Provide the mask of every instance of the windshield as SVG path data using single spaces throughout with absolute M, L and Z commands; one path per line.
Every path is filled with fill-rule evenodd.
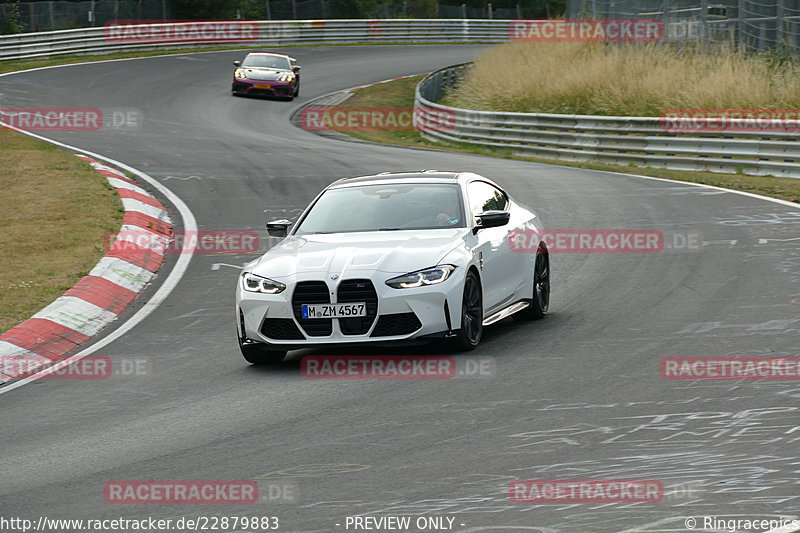
M 390 184 L 368 185 L 327 190 L 317 201 L 298 227 L 295 234 L 409 230 L 452 228 L 465 226 L 460 190 L 457 184 L 413 184 Z
M 289 70 L 291 67 L 288 58 L 277 56 L 255 55 L 250 55 L 245 58 L 242 66 L 248 67 L 282 69 Z

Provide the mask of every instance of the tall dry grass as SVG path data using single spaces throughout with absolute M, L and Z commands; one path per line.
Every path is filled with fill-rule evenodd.
M 565 113 L 642 116 L 658 116 L 664 108 L 800 108 L 800 68 L 787 61 L 771 61 L 764 57 L 749 56 L 726 47 L 711 49 L 678 49 L 663 45 L 611 46 L 600 43 L 547 43 L 511 42 L 492 48 L 479 57 L 460 86 L 447 96 L 446 102 L 457 107 L 497 111 Z

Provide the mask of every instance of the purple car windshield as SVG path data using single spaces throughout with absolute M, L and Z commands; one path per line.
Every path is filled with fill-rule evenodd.
M 251 55 L 246 57 L 242 66 L 247 67 L 281 69 L 287 70 L 291 69 L 290 64 L 287 58 L 276 56 L 269 56 Z

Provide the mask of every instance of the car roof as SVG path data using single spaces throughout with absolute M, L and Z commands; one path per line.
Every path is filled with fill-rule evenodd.
M 374 183 L 378 184 L 411 182 L 446 183 L 457 183 L 461 173 L 457 172 L 453 172 L 429 170 L 421 170 L 423 171 L 400 172 L 384 172 L 379 174 L 344 178 L 337 180 L 328 187 L 333 188 L 345 187 L 353 185 L 362 185 Z

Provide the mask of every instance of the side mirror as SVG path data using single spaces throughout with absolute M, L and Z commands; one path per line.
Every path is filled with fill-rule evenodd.
M 272 221 L 267 223 L 266 226 L 269 235 L 273 237 L 286 237 L 288 233 L 288 227 L 293 223 L 289 220 L 283 219 Z
M 473 229 L 473 234 L 477 233 L 479 230 L 494 227 L 499 227 L 508 224 L 510 217 L 510 212 L 491 210 L 480 213 L 475 216 L 476 221 L 476 225 Z
M 300 66 L 296 65 L 292 69 L 295 74 L 298 74 L 301 68 Z
M 233 62 L 233 64 L 237 67 L 241 66 L 241 61 L 237 61 L 239 60 Z

